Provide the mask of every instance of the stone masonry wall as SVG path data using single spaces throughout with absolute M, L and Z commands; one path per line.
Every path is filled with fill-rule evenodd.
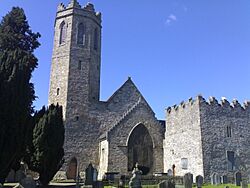
M 157 121 L 154 115 L 143 103 L 140 104 L 120 123 L 108 133 L 109 147 L 109 151 L 110 155 L 109 156 L 108 171 L 112 171 L 119 172 L 122 174 L 128 174 L 128 160 L 127 151 L 128 147 L 127 143 L 131 132 L 139 123 L 143 124 L 148 130 L 153 142 L 153 168 L 151 173 L 158 172 L 163 172 L 163 147 L 162 142 L 164 133 L 164 129 L 161 124 Z
M 164 172 L 167 172 L 170 168 L 172 171 L 172 166 L 175 165 L 175 171 L 177 176 L 182 176 L 186 173 L 190 172 L 194 174 L 194 177 L 198 175 L 203 175 L 203 168 L 201 140 L 200 120 L 199 103 L 199 96 L 195 100 L 191 99 L 186 102 L 182 102 L 179 106 L 176 105 L 172 107 L 167 109 L 166 114 L 166 128 L 164 144 Z M 188 166 L 182 166 L 182 162 L 186 161 Z
M 224 99 L 219 104 L 216 99 L 212 97 L 207 103 L 202 97 L 200 105 L 201 126 L 202 144 L 205 181 L 209 181 L 212 173 L 218 173 L 219 176 L 226 175 L 232 176 L 237 170 L 243 169 L 242 173 L 246 175 L 244 168 L 249 170 L 250 166 L 250 161 L 249 157 L 250 153 L 250 112 L 249 103 L 243 107 L 235 100 L 231 105 L 228 101 Z M 231 151 L 235 152 L 235 166 L 234 170 L 229 170 L 228 168 L 227 151 Z M 232 133 L 231 137 L 228 137 L 227 132 L 227 126 L 231 126 Z

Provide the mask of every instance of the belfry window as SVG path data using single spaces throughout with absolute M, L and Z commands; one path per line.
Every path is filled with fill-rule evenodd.
M 60 33 L 59 44 L 61 44 L 65 43 L 66 39 L 66 33 L 67 31 L 65 22 L 63 21 L 60 26 Z
M 57 88 L 57 90 L 56 94 L 59 95 L 60 93 L 60 88 Z
M 77 35 L 77 44 L 79 44 L 84 45 L 85 43 L 85 28 L 83 24 L 84 23 L 80 23 L 78 26 Z
M 231 126 L 227 126 L 226 129 L 226 133 L 227 137 L 232 137 L 232 130 Z
M 98 48 L 98 30 L 99 29 L 95 28 L 94 33 L 94 50 L 97 50 Z

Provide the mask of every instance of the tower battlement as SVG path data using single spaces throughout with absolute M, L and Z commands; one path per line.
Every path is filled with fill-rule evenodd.
M 92 13 L 97 19 L 101 20 L 101 14 L 100 12 L 96 12 L 93 4 L 89 3 L 88 2 L 85 6 L 81 6 L 78 2 L 77 0 L 71 0 L 69 4 L 66 6 L 62 3 L 59 4 L 57 8 L 57 13 L 59 14 L 64 11 L 69 10 L 75 9 L 82 12 L 87 12 L 85 13 L 90 14 Z
M 237 99 L 234 99 L 230 102 L 224 97 L 223 96 L 219 102 L 215 97 L 212 96 L 207 99 L 206 99 L 200 95 L 196 96 L 198 97 L 192 98 L 192 97 L 187 100 L 188 101 L 183 101 L 179 104 L 176 104 L 172 106 L 166 108 L 166 112 L 169 116 L 171 113 L 175 113 L 181 110 L 188 109 L 195 105 L 202 105 L 207 107 L 211 109 L 214 108 L 218 108 L 218 107 L 223 110 L 224 109 L 238 110 L 249 111 L 250 113 L 250 101 L 246 100 L 243 104 L 239 103 Z

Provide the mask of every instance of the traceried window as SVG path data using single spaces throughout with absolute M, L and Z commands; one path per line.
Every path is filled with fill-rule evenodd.
M 186 158 L 181 158 L 181 168 L 183 169 L 187 169 L 188 167 L 188 159 Z
M 227 137 L 232 137 L 232 130 L 231 126 L 227 126 L 226 129 L 226 133 Z
M 77 36 L 77 44 L 84 45 L 85 43 L 85 37 L 86 33 L 85 32 L 85 27 L 83 23 L 81 23 L 78 25 Z
M 66 40 L 66 33 L 67 31 L 65 22 L 63 21 L 60 26 L 60 35 L 59 44 L 64 44 Z
M 233 171 L 235 168 L 235 155 L 233 151 L 227 151 L 227 155 L 228 165 L 228 171 Z
M 97 50 L 98 48 L 98 30 L 99 29 L 95 28 L 94 33 L 94 50 Z

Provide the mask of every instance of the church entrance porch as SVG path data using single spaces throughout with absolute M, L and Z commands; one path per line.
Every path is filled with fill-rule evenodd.
M 128 144 L 128 171 L 132 171 L 136 163 L 140 164 L 139 165 L 139 169 L 142 170 L 143 174 L 147 174 L 152 170 L 153 166 L 153 144 L 152 139 L 147 129 L 143 124 L 140 124 L 134 128 L 129 137 Z

